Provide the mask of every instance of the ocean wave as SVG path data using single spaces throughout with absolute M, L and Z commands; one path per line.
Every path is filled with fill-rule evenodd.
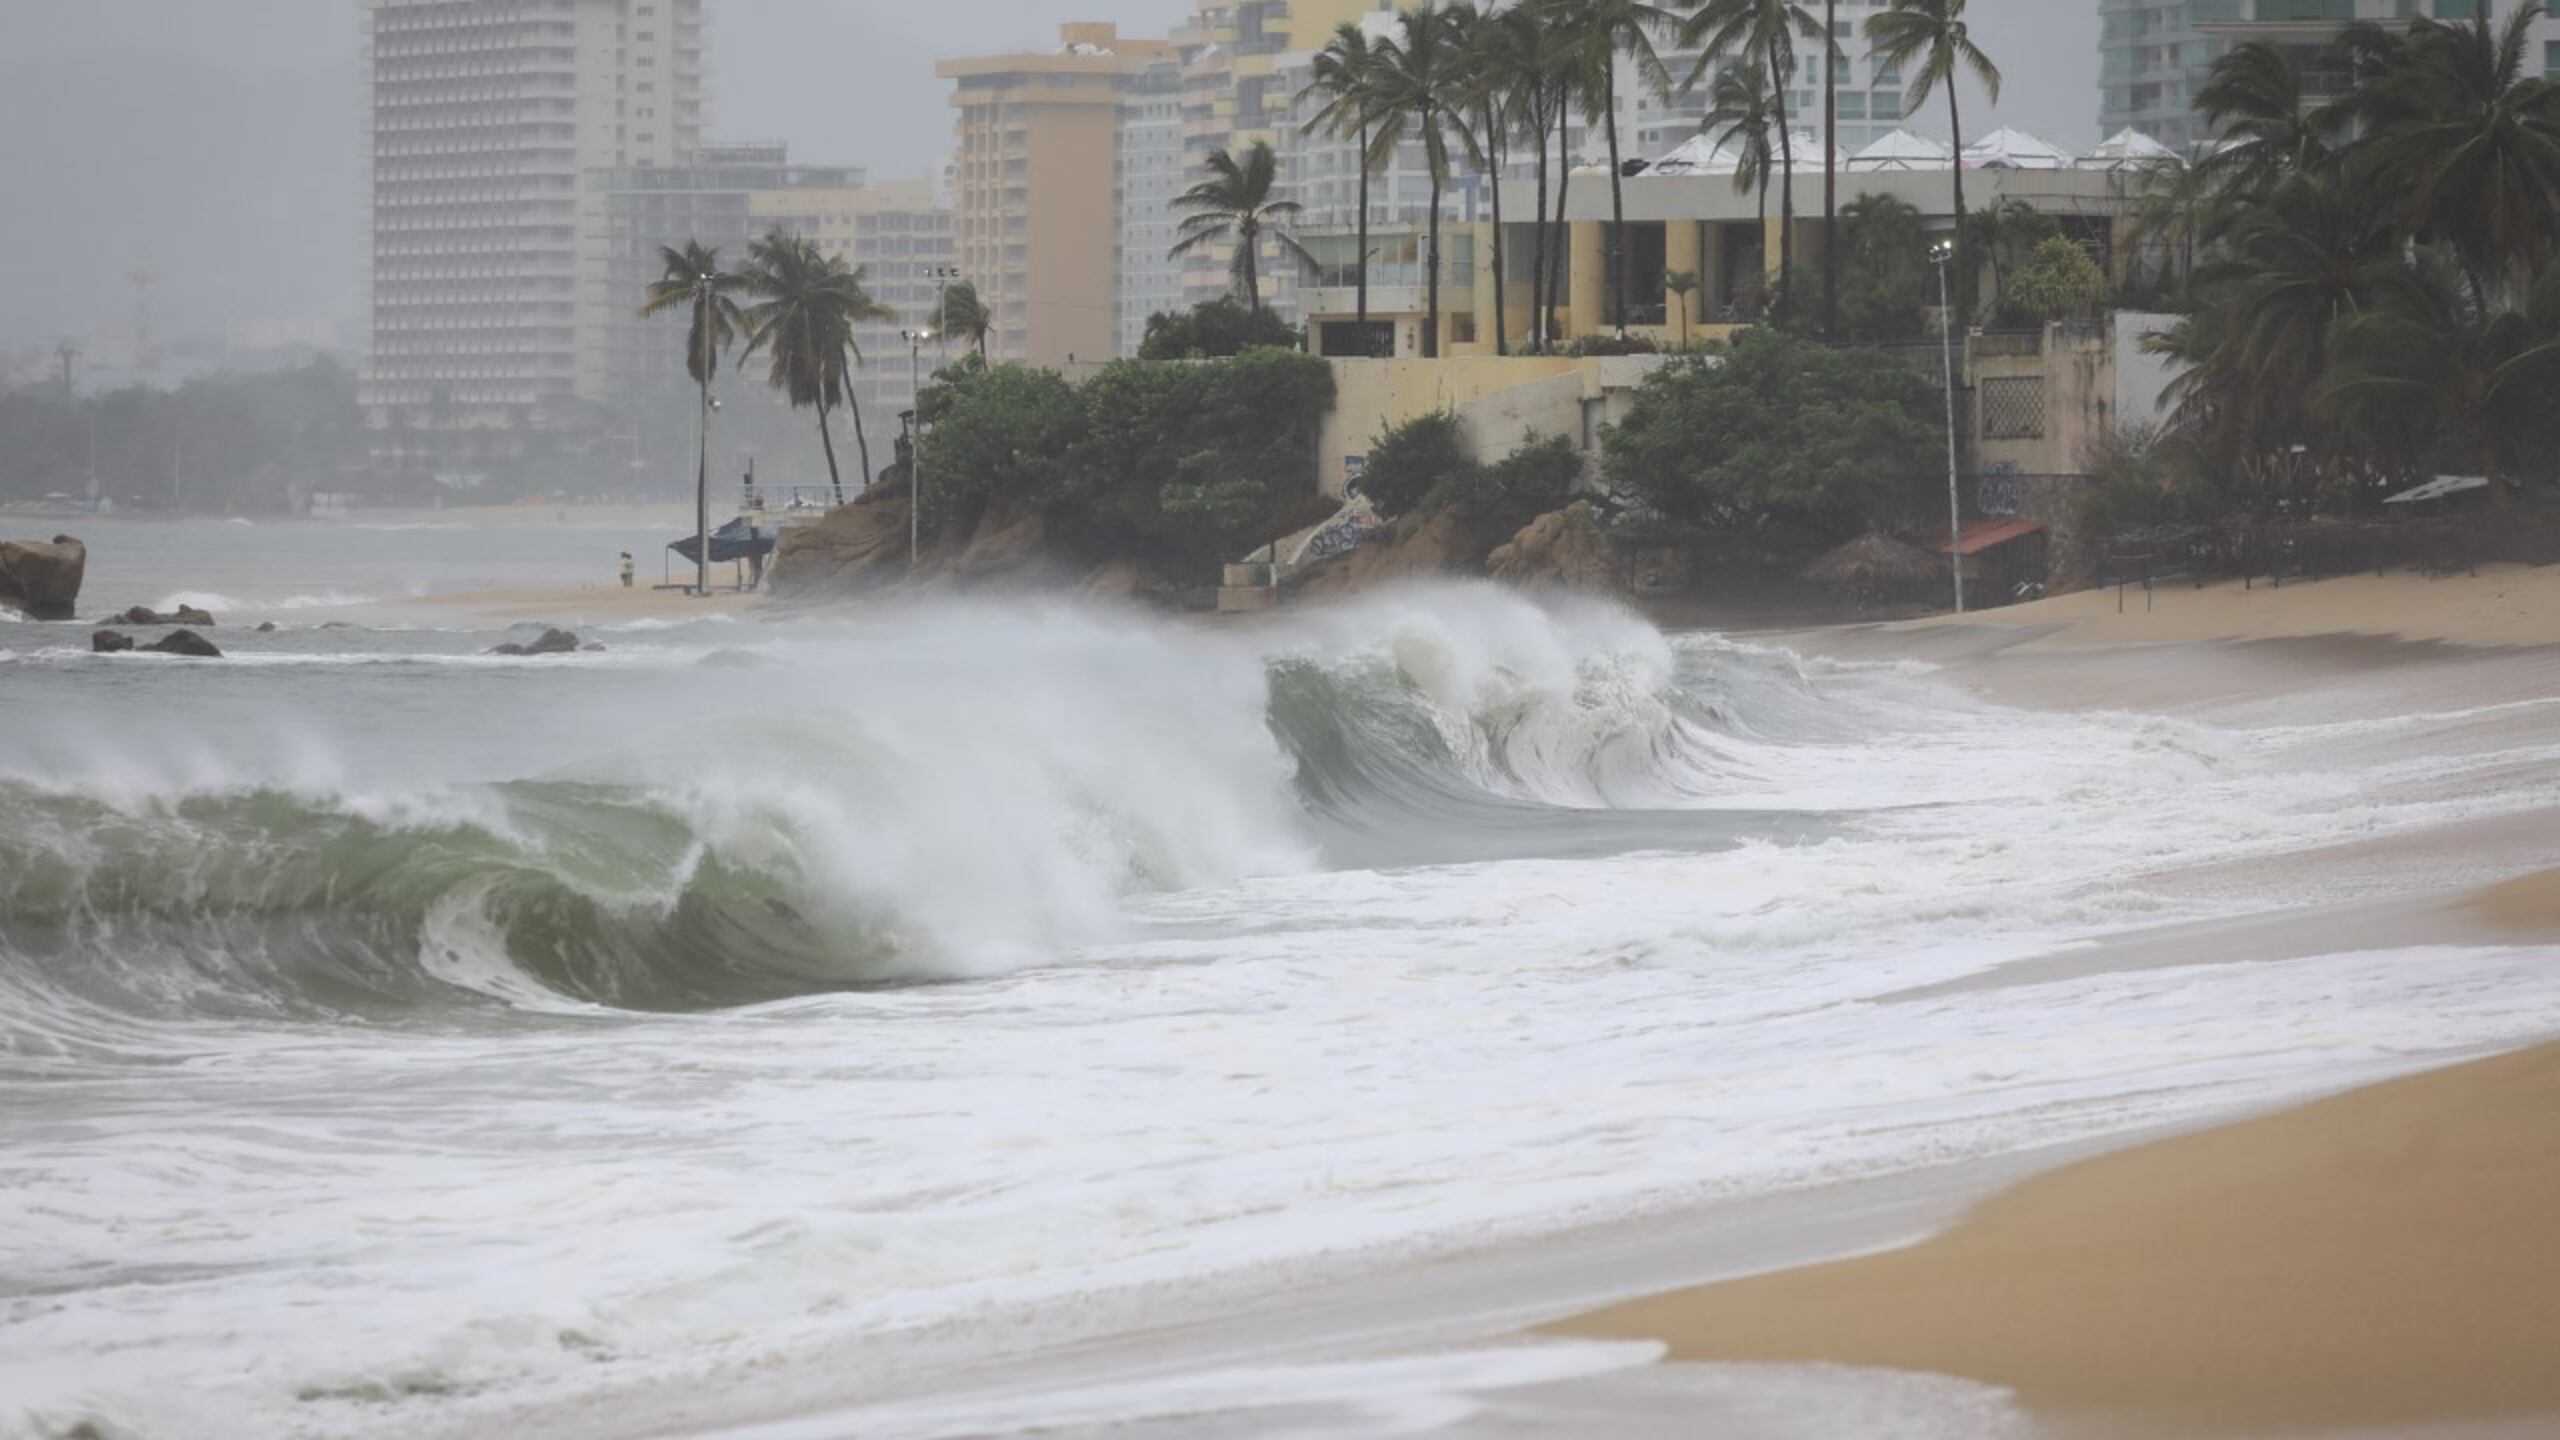
M 497 1001 L 688 1010 L 1016 968 L 1113 934 L 1126 897 L 1329 863 L 1412 863 L 1577 812 L 1673 803 L 1712 790 L 1714 729 L 1730 716 L 1682 688 L 1680 655 L 1652 627 L 1606 606 L 1545 608 L 1491 588 L 1410 592 L 1328 614 L 1253 644 L 1109 611 L 936 608 L 856 630 L 778 641 L 780 660 L 756 672 L 757 705 L 712 719 L 682 713 L 686 699 L 736 688 L 696 681 L 690 650 L 642 645 L 538 661 L 382 652 L 247 652 L 246 665 L 616 668 L 627 685 L 670 688 L 664 713 L 623 693 L 596 700 L 603 754 L 527 779 L 416 781 L 329 765 L 280 774 L 232 764 L 191 736 L 171 764 L 105 750 L 0 781 L 0 963 L 147 1004 L 245 1004 L 293 1011 L 398 1009 L 466 994 Z M 324 736 L 291 741 L 296 755 L 329 750 Z
M 295 594 L 278 599 L 241 599 L 213 592 L 199 591 L 178 591 L 164 597 L 148 608 L 165 613 L 186 605 L 211 613 L 218 618 L 227 613 L 255 613 L 353 607 L 377 603 L 375 597 L 346 592 L 331 591 Z

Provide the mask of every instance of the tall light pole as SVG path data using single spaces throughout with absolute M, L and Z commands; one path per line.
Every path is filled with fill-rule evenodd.
M 708 425 L 714 406 L 709 389 L 711 369 L 713 315 L 711 311 L 714 277 L 708 273 L 697 276 L 694 317 L 699 352 L 696 356 L 700 399 L 698 431 L 697 498 L 697 570 L 696 597 L 707 597 L 709 593 L 708 575 L 709 571 L 707 477 Z
M 922 344 L 933 338 L 935 332 L 929 329 L 902 330 L 901 335 L 910 345 L 911 367 L 911 388 L 914 394 L 915 420 L 910 445 L 910 565 L 911 573 L 920 559 L 920 485 L 921 463 L 925 427 L 921 409 L 920 355 Z
M 1965 608 L 1957 442 L 1955 373 L 1953 361 L 1953 321 L 1955 317 L 1950 298 L 1949 269 L 1954 253 L 1953 241 L 1942 240 L 1932 244 L 1929 257 L 1937 269 L 1941 294 L 1942 345 L 1946 398 L 1948 467 L 1947 471 L 1950 514 L 1950 556 L 1953 575 L 1955 612 L 1961 615 Z

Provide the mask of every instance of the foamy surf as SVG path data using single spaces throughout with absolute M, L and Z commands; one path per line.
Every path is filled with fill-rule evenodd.
M 2459 704 L 2365 739 L 2319 724 L 2011 710 L 1915 669 L 1804 662 L 1780 649 L 1659 632 L 1622 611 L 1454 585 L 1403 591 L 1237 633 L 1070 605 L 948 603 L 742 630 L 765 667 L 707 670 L 712 644 L 665 631 L 565 665 L 474 663 L 487 636 L 308 633 L 311 661 L 179 669 L 67 656 L 25 667 L 0 701 L 0 1095 L 0 1431 L 608 1434 L 807 1417 L 813 1434 L 997 1433 L 1050 1421 L 1105 1434 L 1200 1414 L 1280 1417 L 1316 1433 L 1424 1433 L 1484 1404 L 1552 1405 L 1627 1368 L 1623 1353 L 1482 1351 L 1158 1367 L 984 1394 L 903 1394 L 923 1378 L 1216 1315 L 1493 1243 L 2182 1122 L 2560 1028 L 2560 978 L 2529 948 L 2441 947 L 2109 973 L 1968 989 L 1956 983 L 2136 924 L 2213 914 L 2218 903 L 2149 883 L 2162 866 L 2232 863 L 2560 800 L 2533 713 Z M 1791 1408 L 1730 1375 L 1725 1398 L 1796 1437 L 1884 1403 L 1845 1381 Z

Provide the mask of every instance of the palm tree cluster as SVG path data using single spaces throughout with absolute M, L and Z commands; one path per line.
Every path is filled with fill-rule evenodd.
M 1565 292 L 1566 225 L 1577 122 L 1601 131 L 1610 164 L 1609 321 L 1622 338 L 1632 309 L 1618 115 L 1621 58 L 1637 82 L 1667 100 L 1709 84 L 1706 132 L 1739 155 L 1736 188 L 1760 191 L 1765 230 L 1769 180 L 1777 175 L 1781 212 L 1777 308 L 1786 317 L 1795 265 L 1794 125 L 1787 102 L 1801 57 L 1816 54 L 1829 72 L 1839 59 L 1831 28 L 1837 0 L 1811 5 L 1792 0 L 1605 0 L 1422 0 L 1381 37 L 1345 23 L 1317 56 L 1306 97 L 1320 101 L 1306 128 L 1356 142 L 1359 155 L 1358 320 L 1368 323 L 1369 183 L 1410 146 L 1418 149 L 1431 192 L 1423 259 L 1427 285 L 1424 355 L 1439 353 L 1440 197 L 1458 162 L 1499 177 L 1525 156 L 1534 182 L 1529 339 L 1533 347 L 1550 347 Z M 1970 71 L 1997 93 L 2000 74 L 1966 31 L 1966 0 L 1893 0 L 1867 23 L 1880 60 L 1913 66 L 1909 109 L 1945 89 L 1954 123 L 1956 75 Z M 1496 286 L 1496 349 L 1507 354 L 1510 331 L 1504 286 Z M 1501 188 L 1495 186 L 1493 265 L 1503 274 Z M 1675 73 L 1664 51 L 1699 53 L 1685 73 Z
M 844 494 L 827 415 L 840 405 L 851 413 L 864 483 L 872 474 L 865 430 L 850 378 L 862 358 L 853 333 L 859 324 L 894 321 L 894 314 L 867 292 L 864 267 L 851 266 L 804 237 L 777 230 L 751 243 L 744 265 L 723 270 L 718 250 L 691 240 L 681 247 L 662 247 L 663 278 L 651 283 L 640 313 L 646 317 L 685 306 L 689 314 L 686 365 L 709 411 L 709 386 L 723 355 L 743 343 L 742 360 L 763 352 L 768 358 L 767 380 L 795 409 L 814 407 L 835 501 L 841 505 Z M 984 320 L 972 289 L 967 300 L 982 337 Z
M 2339 42 L 2348 88 L 2312 106 L 2289 56 L 2266 45 L 2241 45 L 2217 63 L 2198 99 L 2225 139 L 2192 166 L 2162 166 L 2136 216 L 2183 318 L 2153 346 L 2187 366 L 2177 388 L 2181 433 L 2210 472 L 2241 478 L 2261 507 L 2358 496 L 2442 469 L 2485 476 L 2500 501 L 2523 480 L 2553 478 L 2560 428 L 2551 400 L 2560 389 L 2560 83 L 2528 72 L 2528 29 L 2539 7 L 2522 7 L 2506 21 L 2418 19 L 2402 30 L 2360 24 Z

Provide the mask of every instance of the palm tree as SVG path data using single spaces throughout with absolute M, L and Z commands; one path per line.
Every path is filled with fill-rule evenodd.
M 1507 165 L 1509 139 L 1516 129 L 1524 99 L 1514 93 L 1522 78 L 1535 75 L 1540 63 L 1540 43 L 1535 27 L 1508 23 L 1505 14 L 1479 11 L 1462 3 L 1449 12 L 1454 38 L 1464 54 L 1460 123 L 1470 156 L 1490 179 L 1496 354 L 1508 356 L 1507 279 L 1501 188 Z
M 1626 54 L 1639 80 L 1665 95 L 1672 89 L 1672 79 L 1655 48 L 1653 35 L 1674 25 L 1675 17 L 1669 8 L 1642 0 L 1568 0 L 1559 6 L 1561 22 L 1596 58 L 1593 68 L 1600 84 L 1585 88 L 1585 118 L 1603 124 L 1607 138 L 1611 185 L 1611 222 L 1609 250 L 1613 272 L 1614 329 L 1620 338 L 1626 336 L 1630 258 L 1624 239 L 1623 179 L 1616 105 L 1616 55 Z
M 2313 168 L 2329 157 L 2321 123 L 2306 110 L 2299 73 L 2287 53 L 2262 41 L 2239 44 L 2215 61 L 2195 96 L 2196 109 L 2210 128 L 2224 140 L 2202 163 L 2215 177 L 2220 188 L 2244 198 L 2266 197 L 2284 177 Z
M 1685 350 L 1688 344 L 1688 296 L 1700 289 L 1700 277 L 1698 272 L 1686 270 L 1668 270 L 1664 276 L 1664 288 L 1678 301 L 1680 325 L 1680 347 Z
M 2152 348 L 2193 363 L 2173 386 L 2183 420 L 2228 434 L 2226 450 L 2248 459 L 2278 451 L 2311 433 L 2308 399 L 2319 387 L 2336 334 L 2356 317 L 2399 297 L 2412 282 L 2398 239 L 2378 205 L 2335 172 L 2323 170 L 2288 177 L 2259 205 L 2250 207 L 2233 222 L 2214 261 L 2199 266 L 2191 281 L 2197 307 Z
M 1370 222 L 1370 184 L 1379 167 L 1373 162 L 1368 144 L 1373 98 L 1371 78 L 1376 58 L 1365 31 L 1355 23 L 1339 24 L 1331 40 L 1313 59 L 1311 81 L 1298 98 L 1322 95 L 1327 101 L 1301 128 L 1308 134 L 1321 129 L 1337 138 L 1357 138 L 1357 278 L 1356 319 L 1364 338 L 1367 333 L 1369 298 Z
M 1493 14 L 1489 23 L 1504 33 L 1485 40 L 1492 67 L 1510 88 L 1509 109 L 1518 127 L 1532 145 L 1536 191 L 1532 231 L 1531 344 L 1543 350 L 1550 339 L 1553 303 L 1547 287 L 1549 138 L 1562 123 L 1564 79 L 1555 32 L 1547 24 L 1547 0 L 1525 0 Z
M 1828 33 L 1805 5 L 1791 0 L 1703 0 L 1679 34 L 1683 44 L 1700 47 L 1701 55 L 1691 81 L 1710 64 L 1730 54 L 1765 61 L 1769 75 L 1778 137 L 1782 193 L 1779 316 L 1783 322 L 1791 306 L 1794 229 L 1792 128 L 1786 100 L 1793 77 L 1797 39 L 1823 40 L 1826 65 L 1831 51 Z
M 2551 397 L 2560 387 L 2560 333 L 2547 302 L 2526 313 L 2490 311 L 2470 291 L 2423 272 L 2417 282 L 2345 323 L 2338 341 L 2342 359 L 2314 400 L 2319 413 L 2351 429 L 2376 422 L 2412 429 L 2466 448 L 2491 484 L 2494 504 L 2506 504 L 2509 488 L 2542 433 Z M 2560 289 L 2560 271 L 2555 271 L 2545 290 Z
M 2145 167 L 2132 216 L 2129 246 L 2136 249 L 2155 244 L 2163 247 L 2163 279 L 2172 277 L 2182 286 L 2193 272 L 2198 245 L 2218 231 L 2230 209 L 2217 189 L 2213 173 L 2202 165 L 2176 159 Z
M 1964 0 L 1890 0 L 1890 8 L 1868 19 L 1867 32 L 1877 64 L 1894 68 L 1920 61 L 1904 99 L 1905 118 L 1923 108 L 1934 88 L 1945 88 L 1955 160 L 1951 167 L 1956 252 L 1952 260 L 1960 282 L 1969 293 L 1976 277 L 1964 254 L 1963 136 L 1958 91 L 1958 70 L 1970 70 L 1997 102 L 2003 77 L 1994 62 L 1971 39 Z
M 1447 127 L 1453 107 L 1462 100 L 1463 58 L 1452 38 L 1446 15 L 1432 3 L 1402 12 L 1397 31 L 1373 46 L 1370 153 L 1366 162 L 1385 169 L 1410 129 L 1422 147 L 1429 186 L 1426 250 L 1426 320 L 1422 345 L 1426 359 L 1439 357 L 1441 195 L 1451 171 Z
M 640 314 L 647 318 L 681 305 L 690 305 L 685 369 L 698 385 L 697 528 L 697 593 L 707 593 L 709 564 L 707 480 L 708 424 L 712 411 L 709 388 L 721 354 L 735 344 L 746 323 L 733 295 L 750 287 L 745 277 L 720 270 L 718 250 L 691 239 L 681 248 L 661 246 L 662 278 L 650 284 Z
M 835 501 L 840 506 L 844 497 L 826 414 L 832 405 L 846 404 L 853 415 L 862 477 L 866 487 L 873 480 L 860 409 L 850 383 L 850 367 L 861 359 L 852 334 L 857 323 L 893 321 L 894 315 L 866 292 L 860 268 L 850 268 L 805 238 L 776 230 L 752 244 L 749 277 L 760 301 L 746 312 L 749 355 L 763 349 L 769 356 L 768 383 L 784 392 L 792 408 L 814 405 Z
M 1204 163 L 1210 176 L 1173 200 L 1175 207 L 1191 211 L 1178 227 L 1182 237 L 1170 250 L 1169 257 L 1179 257 L 1216 240 L 1232 240 L 1231 274 L 1235 288 L 1254 316 L 1261 313 L 1258 266 L 1262 239 L 1268 234 L 1285 254 L 1308 266 L 1316 263 L 1301 242 L 1274 222 L 1286 222 L 1304 209 L 1298 201 L 1273 198 L 1277 162 L 1269 143 L 1256 140 L 1240 161 L 1224 149 L 1213 152 Z
M 963 280 L 949 286 L 940 296 L 937 306 L 938 322 L 945 334 L 962 338 L 971 344 L 983 366 L 986 359 L 988 337 L 992 330 L 993 318 L 973 282 Z
M 1754 237 L 1765 246 L 1769 180 L 1777 159 L 1771 136 L 1777 101 L 1771 89 L 1767 70 L 1755 59 L 1721 68 L 1714 78 L 1702 127 L 1719 148 L 1731 145 L 1738 155 L 1733 185 L 1738 192 L 1749 188 L 1758 200 L 1758 222 Z M 1765 253 L 1761 268 L 1765 280 Z
M 2560 83 L 2525 73 L 2533 26 L 2542 6 L 2520 6 L 2498 30 L 2484 12 L 2460 25 L 2421 18 L 2413 28 L 2396 66 L 2376 85 L 2393 120 L 2380 124 L 2355 151 L 2355 162 L 2368 168 L 2377 192 L 2401 197 L 2402 223 L 2412 234 L 2441 239 L 2458 255 L 2476 306 L 2487 307 L 2494 294 L 2514 294 L 2524 278 L 2546 267 L 2560 248 Z

